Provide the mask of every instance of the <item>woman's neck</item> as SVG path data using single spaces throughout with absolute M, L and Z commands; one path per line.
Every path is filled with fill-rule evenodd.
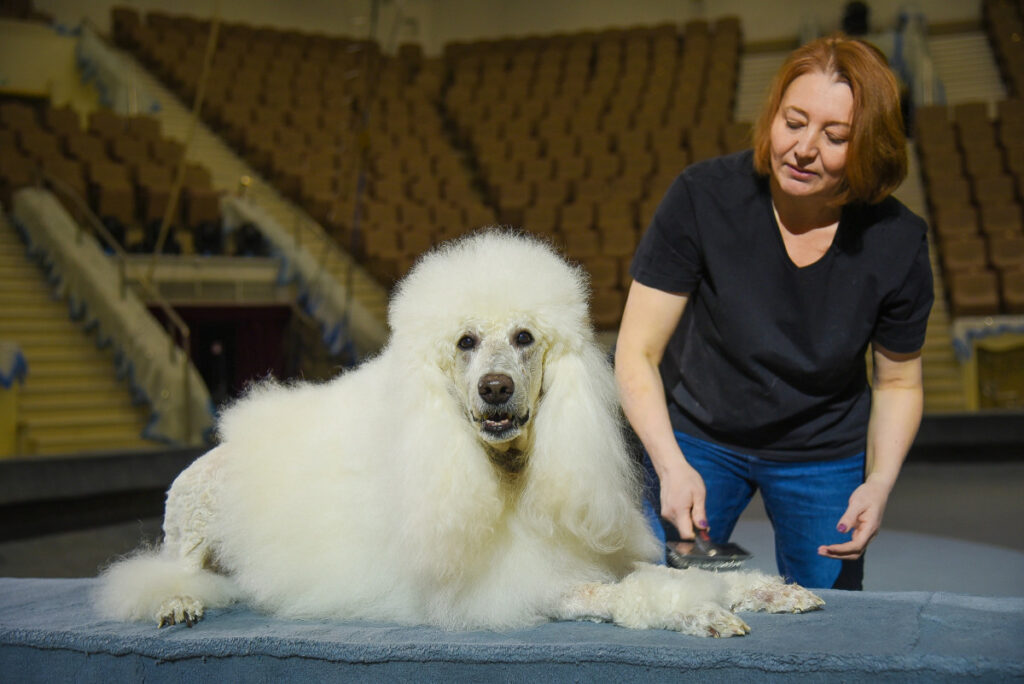
M 813 197 L 793 197 L 782 192 L 772 177 L 771 188 L 771 195 L 776 214 L 783 227 L 792 233 L 801 234 L 820 228 L 833 226 L 838 223 L 841 215 L 841 207 L 830 203 L 829 199 Z

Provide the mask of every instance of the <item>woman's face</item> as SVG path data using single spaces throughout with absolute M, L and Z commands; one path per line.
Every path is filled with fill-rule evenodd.
M 770 131 L 772 173 L 780 190 L 787 195 L 796 198 L 803 197 L 830 198 L 835 195 L 843 179 L 853 110 L 853 95 L 848 85 L 820 72 L 810 72 L 797 77 L 785 91 Z

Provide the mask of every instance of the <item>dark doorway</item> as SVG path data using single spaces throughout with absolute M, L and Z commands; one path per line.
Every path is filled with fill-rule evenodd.
M 269 377 L 285 379 L 286 369 L 285 336 L 293 312 L 286 306 L 211 307 L 189 306 L 175 309 L 189 327 L 191 340 L 190 351 L 193 362 L 206 383 L 214 404 L 219 407 L 225 402 L 238 397 L 251 382 Z M 158 309 L 154 313 L 160 321 L 164 318 Z

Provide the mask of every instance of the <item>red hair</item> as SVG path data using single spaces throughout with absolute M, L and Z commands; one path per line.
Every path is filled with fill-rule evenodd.
M 849 86 L 853 96 L 853 110 L 844 176 L 836 202 L 842 204 L 857 202 L 872 204 L 882 201 L 901 184 L 907 173 L 906 141 L 900 104 L 900 88 L 881 51 L 865 42 L 838 34 L 818 39 L 799 48 L 792 53 L 775 76 L 768 98 L 754 127 L 754 165 L 759 174 L 768 175 L 771 171 L 771 148 L 770 131 L 786 90 L 797 77 L 809 73 L 823 73 Z

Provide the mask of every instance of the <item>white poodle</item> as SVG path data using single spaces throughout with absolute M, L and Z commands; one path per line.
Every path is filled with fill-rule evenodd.
M 381 620 L 450 628 L 514 628 L 552 619 L 592 619 L 637 628 L 665 628 L 696 635 L 731 636 L 750 629 L 732 610 L 807 611 L 823 603 L 807 590 L 758 573 L 681 571 L 649 564 L 660 552 L 638 505 L 638 480 L 626 449 L 611 369 L 589 326 L 586 277 L 541 242 L 494 229 L 440 247 L 421 260 L 400 285 L 388 309 L 392 338 L 378 357 L 326 384 L 261 385 L 227 411 L 219 424 L 222 443 L 180 474 L 167 495 L 163 545 L 116 563 L 104 573 L 97 601 L 104 614 L 122 619 L 154 619 L 160 624 L 195 623 L 207 609 L 240 600 L 283 617 Z

